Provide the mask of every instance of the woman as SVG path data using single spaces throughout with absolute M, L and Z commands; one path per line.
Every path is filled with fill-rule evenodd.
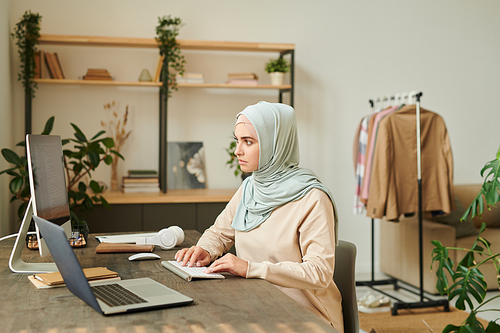
M 213 273 L 226 272 L 246 278 L 260 278 L 268 280 L 289 296 L 326 320 L 339 331 L 343 333 L 343 325 L 340 293 L 333 280 L 333 274 L 337 233 L 337 217 L 331 193 L 310 170 L 299 168 L 299 150 L 295 114 L 293 108 L 284 104 L 260 102 L 244 109 L 237 117 L 234 134 L 237 142 L 236 153 L 242 172 L 252 172 L 252 176 L 245 179 L 241 186 L 212 226 L 204 232 L 196 246 L 178 251 L 175 258 L 184 265 L 206 266 L 213 262 L 205 271 Z M 237 255 L 225 254 L 234 244 Z

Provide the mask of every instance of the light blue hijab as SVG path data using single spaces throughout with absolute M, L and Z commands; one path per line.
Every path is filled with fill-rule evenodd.
M 330 198 L 334 207 L 336 244 L 338 237 L 338 219 L 334 200 L 330 191 L 325 187 L 311 170 L 298 167 L 300 160 L 296 121 L 294 109 L 288 105 L 277 103 L 260 102 L 254 105 L 250 105 L 237 115 L 236 119 L 241 115 L 245 115 L 255 128 L 258 136 L 259 146 L 259 160 L 258 169 L 242 182 L 242 197 L 237 208 L 231 227 L 239 231 L 249 231 L 256 228 L 266 220 L 276 208 L 304 197 L 312 188 L 317 188 L 325 192 Z

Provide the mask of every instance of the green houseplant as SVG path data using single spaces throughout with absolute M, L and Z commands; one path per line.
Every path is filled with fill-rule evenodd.
M 37 13 L 33 13 L 30 11 L 26 11 L 20 21 L 15 25 L 14 32 L 10 35 L 15 38 L 21 63 L 21 70 L 17 78 L 22 82 L 25 92 L 29 96 L 34 97 L 34 92 L 37 87 L 36 83 L 32 79 L 34 78 L 35 58 L 35 53 L 37 50 L 38 39 L 40 38 L 40 28 L 41 16 Z
M 157 36 L 155 38 L 159 45 L 160 55 L 164 56 L 164 63 L 161 74 L 163 85 L 161 90 L 170 98 L 173 90 L 177 90 L 177 86 L 175 78 L 177 73 L 183 76 L 185 60 L 181 52 L 179 45 L 176 40 L 182 23 L 180 18 L 172 18 L 169 14 L 168 16 L 158 17 L 158 25 L 156 28 L 156 32 Z
M 266 72 L 270 74 L 271 80 L 271 85 L 283 85 L 284 83 L 285 74 L 290 70 L 290 66 L 284 58 L 280 57 L 275 59 L 269 59 L 265 66 Z
M 481 233 L 485 230 L 486 224 L 482 223 L 479 234 L 471 249 L 451 247 L 445 247 L 438 241 L 431 241 L 434 246 L 432 263 L 437 262 L 438 266 L 436 271 L 437 279 L 436 289 L 443 295 L 447 294 L 450 301 L 457 297 L 455 305 L 458 310 L 466 310 L 466 303 L 470 309 L 470 313 L 466 320 L 459 325 L 448 324 L 442 333 L 459 332 L 489 333 L 500 332 L 500 325 L 495 322 L 499 319 L 490 322 L 486 328 L 477 320 L 477 313 L 487 311 L 499 311 L 495 309 L 485 309 L 486 305 L 492 300 L 500 297 L 499 294 L 485 301 L 487 286 L 479 267 L 488 261 L 492 261 L 496 269 L 497 275 L 497 281 L 500 287 L 500 253 L 492 253 L 489 241 L 482 237 Z M 484 201 L 488 209 L 500 200 L 500 147 L 495 159 L 486 163 L 481 172 L 481 176 L 485 179 L 481 189 L 460 220 L 465 220 L 469 215 L 472 217 L 476 216 L 480 217 L 484 210 Z M 456 250 L 465 251 L 464 257 L 455 267 L 453 261 L 448 255 L 448 250 Z M 446 272 L 450 275 L 453 282 L 450 286 Z M 473 299 L 479 304 L 474 307 Z
M 91 178 L 91 174 L 102 162 L 107 165 L 111 165 L 114 156 L 118 156 L 123 159 L 119 153 L 112 149 L 114 146 L 114 140 L 109 137 L 100 138 L 106 131 L 100 131 L 89 140 L 81 130 L 75 124 L 71 124 L 75 132 L 74 138 L 61 140 L 64 147 L 72 141 L 75 146 L 71 149 L 67 148 L 63 150 L 64 164 L 68 182 L 67 183 L 70 211 L 72 221 L 78 224 L 81 220 L 80 214 L 88 210 L 92 210 L 94 203 L 100 203 L 105 207 L 109 209 L 112 208 L 101 194 L 104 190 L 103 186 Z M 21 199 L 22 203 L 18 210 L 18 216 L 21 220 L 30 198 L 29 182 L 26 157 L 20 156 L 12 150 L 5 148 L 1 152 L 6 161 L 15 165 L 5 170 L 0 171 L 1 174 L 5 173 L 13 177 L 9 184 L 9 189 L 12 194 L 11 202 Z M 52 130 L 55 118 L 51 116 L 46 123 L 42 135 L 49 135 Z M 88 185 L 82 180 L 87 176 L 91 179 Z M 25 142 L 23 141 L 16 145 L 25 147 Z

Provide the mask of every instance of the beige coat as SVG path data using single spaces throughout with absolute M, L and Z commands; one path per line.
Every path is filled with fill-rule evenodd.
M 379 123 L 370 179 L 370 185 L 367 206 L 367 215 L 373 218 L 381 218 L 385 216 L 387 220 L 397 220 L 401 214 L 418 212 L 417 150 L 416 127 L 416 110 L 415 105 L 408 105 L 387 116 Z M 444 121 L 438 114 L 421 108 L 421 127 L 422 203 L 423 211 L 436 211 L 441 210 L 448 214 L 454 209 L 453 178 L 453 160 L 450 142 Z
M 235 231 L 231 226 L 232 220 L 241 197 L 241 187 L 217 219 L 214 225 L 205 231 L 197 244 L 209 252 L 213 260 L 227 252 L 234 243 L 238 257 L 248 261 L 247 278 L 260 278 L 269 281 L 291 297 L 332 324 L 339 332 L 343 332 L 343 325 L 340 293 L 333 280 L 335 253 L 334 217 L 332 204 L 328 196 L 321 190 L 313 189 L 303 198 L 275 209 L 267 220 L 257 228 L 247 232 Z

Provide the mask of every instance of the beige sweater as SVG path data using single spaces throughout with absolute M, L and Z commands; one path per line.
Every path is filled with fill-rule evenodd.
M 332 204 L 328 196 L 321 190 L 313 189 L 303 198 L 275 209 L 267 220 L 257 228 L 247 232 L 234 231 L 231 225 L 237 206 L 241 198 L 241 187 L 210 228 L 205 231 L 197 244 L 209 252 L 213 260 L 224 254 L 234 243 L 238 257 L 248 261 L 247 278 L 262 278 L 275 285 L 289 296 L 297 301 L 332 324 L 339 332 L 343 332 L 341 297 L 339 290 L 333 281 L 333 274 L 335 255 L 334 217 Z

